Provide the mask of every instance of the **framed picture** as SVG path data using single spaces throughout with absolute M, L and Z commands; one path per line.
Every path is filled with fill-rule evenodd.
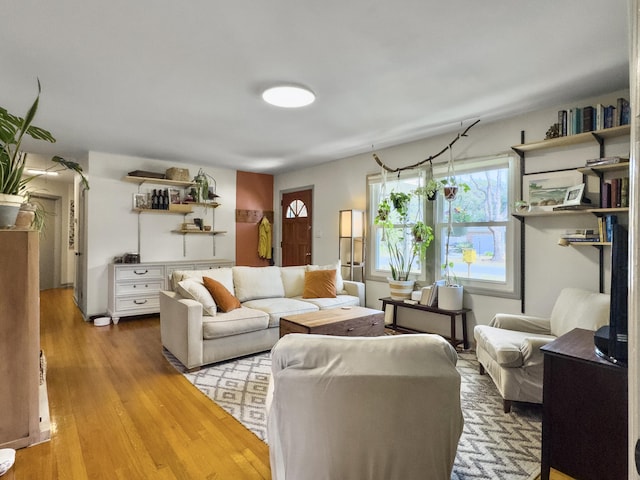
M 170 204 L 178 204 L 181 202 L 180 195 L 180 190 L 175 188 L 169 188 L 169 196 Z
M 523 175 L 523 200 L 530 205 L 532 210 L 553 210 L 554 206 L 563 205 L 568 188 L 576 186 L 583 182 L 583 178 L 582 174 L 576 170 L 564 170 L 562 171 L 555 171 Z
M 149 195 L 146 193 L 134 193 L 133 196 L 133 209 L 151 209 L 151 207 L 149 199 Z
M 563 205 L 581 205 L 585 184 L 583 183 L 567 188 L 564 199 Z

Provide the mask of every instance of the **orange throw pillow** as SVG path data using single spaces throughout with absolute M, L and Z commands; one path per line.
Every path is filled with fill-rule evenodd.
M 302 298 L 336 298 L 336 270 L 316 270 L 305 272 L 304 288 Z
M 240 301 L 221 283 L 209 277 L 203 277 L 203 284 L 211 294 L 218 308 L 223 312 L 227 312 L 241 307 Z

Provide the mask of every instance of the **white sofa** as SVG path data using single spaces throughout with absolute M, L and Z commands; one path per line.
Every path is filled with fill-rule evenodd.
M 364 306 L 364 284 L 360 282 L 344 281 L 340 274 L 340 262 L 336 264 L 323 266 L 313 265 L 290 267 L 246 267 L 240 266 L 207 270 L 173 271 L 171 281 L 173 291 L 161 291 L 160 296 L 161 343 L 188 369 L 194 369 L 203 365 L 269 350 L 279 338 L 279 319 L 284 316 L 346 306 Z M 336 285 L 337 295 L 333 298 L 303 298 L 306 271 L 336 269 Z M 242 307 L 223 313 L 218 310 L 203 285 L 199 287 L 204 276 L 217 280 L 241 302 Z

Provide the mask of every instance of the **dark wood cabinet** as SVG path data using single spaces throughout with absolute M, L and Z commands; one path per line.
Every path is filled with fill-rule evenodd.
M 544 354 L 543 421 L 542 430 L 542 480 L 549 480 L 550 467 L 580 480 L 618 480 L 627 478 L 628 407 L 627 392 L 627 369 L 603 359 L 595 354 L 593 330 L 575 329 L 541 348 Z

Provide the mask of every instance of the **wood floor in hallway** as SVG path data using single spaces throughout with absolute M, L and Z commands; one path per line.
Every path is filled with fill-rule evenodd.
M 159 327 L 159 317 L 124 319 L 117 325 L 98 327 L 84 321 L 73 301 L 70 288 L 41 291 L 41 347 L 47 359 L 47 380 L 51 426 L 51 441 L 16 451 L 16 465 L 2 478 L 7 480 L 158 479 L 270 479 L 268 447 L 232 417 L 197 390 L 169 364 L 162 354 Z

